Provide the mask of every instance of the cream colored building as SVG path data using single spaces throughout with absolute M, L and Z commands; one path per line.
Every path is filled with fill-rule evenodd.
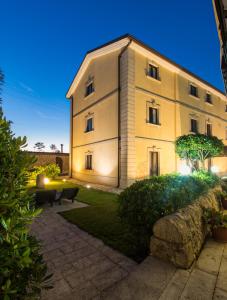
M 220 137 L 227 146 L 227 103 L 226 96 L 215 87 L 160 54 L 128 34 L 87 53 L 67 93 L 67 97 L 71 102 L 71 176 L 83 181 L 123 187 L 127 186 L 136 180 L 146 178 L 152 175 L 179 171 L 184 163 L 176 157 L 174 143 L 178 136 L 192 132 L 208 133 Z M 227 174 L 227 157 L 213 158 L 211 163 L 218 166 L 220 175 Z

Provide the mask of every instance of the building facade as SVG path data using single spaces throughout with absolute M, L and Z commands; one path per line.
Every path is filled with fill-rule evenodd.
M 223 78 L 225 86 L 226 91 L 227 89 L 227 0 L 213 0 L 214 13 L 217 27 L 218 35 L 220 43 L 220 61 Z
M 176 156 L 174 142 L 178 136 L 194 132 L 210 134 L 217 136 L 227 145 L 227 100 L 223 93 L 211 85 L 139 41 L 130 35 L 126 35 L 87 53 L 67 93 L 67 97 L 71 102 L 71 149 L 70 168 L 72 177 L 85 181 L 115 186 L 126 187 L 136 180 L 155 175 L 179 171 L 185 162 L 179 160 Z M 209 163 L 217 165 L 221 175 L 227 174 L 227 157 L 213 158 Z

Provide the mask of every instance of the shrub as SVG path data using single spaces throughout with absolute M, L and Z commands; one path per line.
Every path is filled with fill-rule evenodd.
M 26 187 L 28 179 L 27 170 L 34 161 L 34 158 L 28 155 L 25 151 L 20 150 L 26 146 L 26 138 L 15 137 L 10 128 L 10 122 L 6 121 L 0 107 L 0 298 L 5 300 L 14 299 L 20 300 L 29 299 L 36 299 L 40 296 L 41 288 L 48 287 L 48 282 L 49 276 L 46 276 L 47 268 L 42 257 L 39 253 L 40 246 L 38 241 L 33 237 L 29 236 L 29 226 L 32 222 L 35 216 L 39 214 L 41 210 L 36 210 L 32 204 L 32 198 L 28 193 Z
M 210 188 L 216 185 L 218 181 L 216 176 L 203 172 L 204 173 L 199 172 L 191 176 L 181 176 L 177 174 L 173 174 L 160 176 L 156 176 L 151 178 L 136 182 L 121 193 L 119 197 L 119 213 L 122 221 L 128 225 L 129 230 L 135 238 L 135 242 L 139 251 L 143 257 L 149 248 L 149 241 L 152 234 L 152 228 L 155 222 L 161 217 L 172 213 L 186 206 L 191 203 Z
M 43 174 L 47 177 L 53 179 L 57 177 L 60 173 L 60 169 L 59 166 L 53 163 L 54 164 L 46 164 L 48 165 L 34 167 L 30 173 L 30 179 L 36 180 L 37 175 L 42 174 Z

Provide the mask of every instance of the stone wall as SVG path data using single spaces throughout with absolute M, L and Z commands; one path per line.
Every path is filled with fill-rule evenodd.
M 189 268 L 200 252 L 208 232 L 202 218 L 203 214 L 203 208 L 212 208 L 219 209 L 219 204 L 215 196 L 216 191 L 220 190 L 220 187 L 212 190 L 206 195 L 201 197 L 194 203 L 183 209 L 181 209 L 177 212 L 171 215 L 166 216 L 158 220 L 153 227 L 153 235 L 151 239 L 150 247 L 151 255 L 155 256 L 164 260 L 172 262 L 175 266 L 183 268 Z
M 67 153 L 63 153 L 45 152 L 36 152 L 28 151 L 28 153 L 35 156 L 37 160 L 34 164 L 33 166 L 41 166 L 53 163 L 55 163 L 59 166 L 61 170 L 61 174 L 68 174 L 69 170 L 69 154 Z

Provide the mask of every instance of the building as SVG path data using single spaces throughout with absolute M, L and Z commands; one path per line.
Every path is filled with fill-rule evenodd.
M 225 145 L 227 145 L 227 101 L 225 96 L 221 91 L 184 68 L 178 65 L 130 35 L 126 35 L 90 51 L 86 55 L 67 93 L 67 97 L 71 102 L 71 176 L 80 180 L 114 186 L 126 187 L 136 180 L 145 178 L 152 175 L 169 173 L 179 170 L 184 163 L 177 158 L 174 144 L 176 137 L 193 132 L 212 134 L 224 140 Z M 216 164 L 221 174 L 225 174 L 227 170 L 227 157 L 221 157 L 212 159 L 212 164 Z
M 223 77 L 225 88 L 227 91 L 227 0 L 213 0 L 214 13 L 216 21 L 219 39 L 220 41 L 220 60 Z

